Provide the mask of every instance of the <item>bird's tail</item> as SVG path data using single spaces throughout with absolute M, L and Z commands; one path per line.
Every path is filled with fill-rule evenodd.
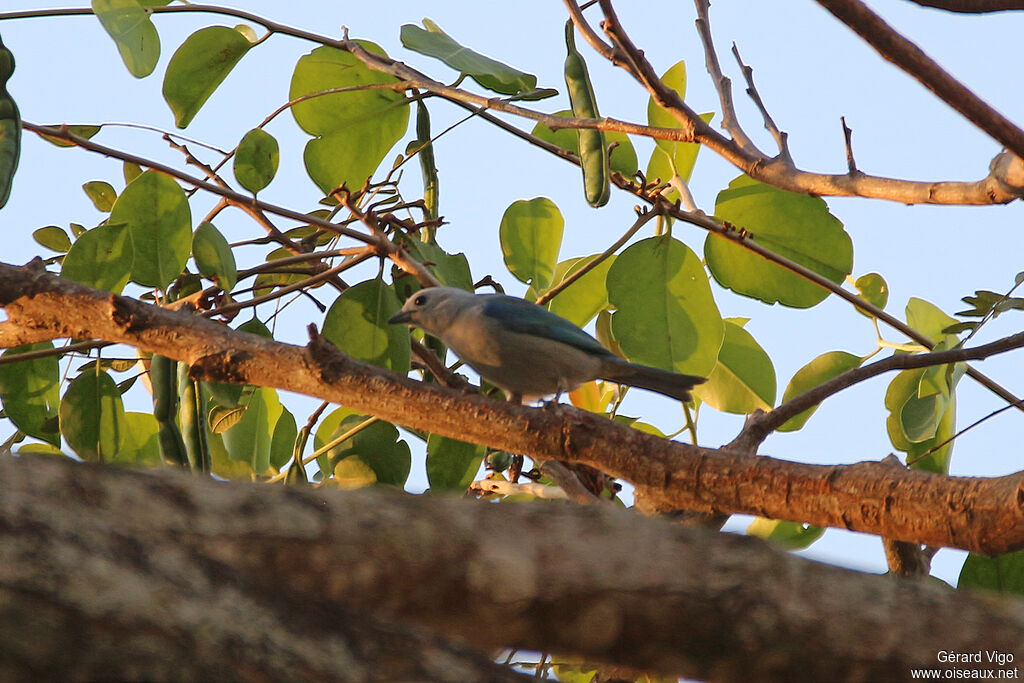
M 702 383 L 707 380 L 701 377 L 675 373 L 652 367 L 630 363 L 617 358 L 604 364 L 600 378 L 656 392 L 683 401 L 690 401 L 692 397 L 690 391 L 694 386 Z

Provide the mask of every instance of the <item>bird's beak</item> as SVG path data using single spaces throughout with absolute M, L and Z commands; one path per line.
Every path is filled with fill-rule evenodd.
M 399 311 L 389 318 L 388 321 L 389 324 L 394 324 L 411 323 L 411 317 L 409 313 L 405 311 Z

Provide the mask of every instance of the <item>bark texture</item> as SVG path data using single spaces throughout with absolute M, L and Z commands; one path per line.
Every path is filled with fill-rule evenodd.
M 348 492 L 218 482 L 168 471 L 144 473 L 39 457 L 0 460 L 0 679 L 93 679 L 502 681 L 519 678 L 431 632 L 480 648 L 524 647 L 671 674 L 718 681 L 895 680 L 906 678 L 910 667 L 934 666 L 937 650 L 1018 652 L 1024 633 L 1024 604 L 991 600 L 928 583 L 861 574 L 789 556 L 756 539 L 689 529 L 603 506 L 503 505 L 374 491 Z
M 193 378 L 274 387 L 333 401 L 405 426 L 539 458 L 582 463 L 635 484 L 648 509 L 681 509 L 720 514 L 742 513 L 872 533 L 897 541 L 997 554 L 1024 548 L 1024 472 L 997 478 L 949 477 L 920 471 L 900 470 L 876 461 L 834 466 L 809 465 L 725 449 L 703 448 L 651 436 L 568 406 L 543 411 L 440 388 L 354 361 L 314 334 L 309 347 L 295 346 L 236 331 L 188 312 L 170 310 L 75 284 L 37 268 L 0 264 L 0 304 L 10 319 L 0 323 L 0 348 L 57 338 L 92 338 L 124 343 L 190 364 Z

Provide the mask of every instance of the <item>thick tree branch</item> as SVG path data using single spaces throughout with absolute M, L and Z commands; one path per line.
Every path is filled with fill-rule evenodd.
M 715 131 L 681 100 L 677 93 L 663 84 L 642 51 L 632 42 L 618 18 L 610 0 L 600 0 L 606 19 L 602 27 L 616 49 L 613 63 L 626 69 L 648 92 L 654 100 L 676 118 L 683 130 L 692 132 L 694 140 L 719 154 L 753 178 L 786 190 L 823 196 L 865 196 L 898 201 L 902 203 L 971 204 L 1008 203 L 1024 195 L 1024 162 L 1016 155 L 1012 164 L 992 162 L 989 176 L 977 182 L 918 182 L 867 175 L 859 171 L 845 174 L 819 174 L 800 170 L 783 155 L 770 157 L 753 145 L 745 133 L 732 141 Z M 717 60 L 710 57 L 714 52 L 706 12 L 701 12 L 701 0 L 696 0 L 698 4 L 698 31 L 704 43 L 710 72 L 728 114 L 729 131 L 734 132 L 740 128 L 731 109 L 729 81 L 722 76 Z
M 862 531 L 904 541 L 996 554 L 1024 547 L 1024 473 L 997 478 L 948 477 L 919 471 L 898 472 L 876 461 L 844 466 L 814 466 L 720 449 L 706 449 L 654 437 L 570 407 L 542 410 L 466 395 L 406 378 L 354 361 L 316 335 L 307 349 L 239 332 L 182 311 L 172 311 L 72 283 L 38 269 L 0 264 L 0 303 L 9 319 L 0 324 L 0 348 L 57 338 L 95 338 L 127 344 L 190 364 L 194 378 L 275 387 L 328 400 L 405 426 L 539 458 L 583 463 L 632 482 L 651 505 L 716 513 L 744 513 Z
M 941 9 L 953 12 L 964 13 L 984 13 L 1024 9 L 1024 1 L 1018 0 L 908 0 L 922 6 Z
M 1015 652 L 1024 626 L 1024 609 L 924 582 L 899 582 L 816 563 L 782 552 L 757 539 L 677 527 L 609 507 L 482 505 L 474 502 L 369 491 L 347 493 L 215 481 L 171 472 L 143 473 L 36 458 L 0 459 L 0 618 L 6 672 L 31 661 L 112 675 L 131 662 L 139 679 L 170 677 L 168 660 L 201 677 L 226 672 L 230 681 L 255 670 L 273 679 L 364 680 L 372 673 L 379 680 L 515 680 L 513 675 L 470 676 L 488 666 L 413 630 L 417 624 L 481 648 L 520 647 L 564 653 L 676 675 L 719 681 L 902 680 L 911 667 L 933 666 L 937 650 Z M 424 656 L 419 675 L 401 653 L 420 654 L 425 644 L 448 656 L 438 662 Z M 396 634 L 374 649 L 359 628 Z M 359 676 L 345 670 L 391 665 Z
M 1024 131 L 997 111 L 953 77 L 916 45 L 896 31 L 879 16 L 859 0 L 816 0 L 821 5 L 844 23 L 879 52 L 881 56 L 909 74 L 970 121 L 1020 158 L 1024 158 Z

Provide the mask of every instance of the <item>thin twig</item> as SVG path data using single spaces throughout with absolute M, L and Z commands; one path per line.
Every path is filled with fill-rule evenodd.
M 847 124 L 844 116 L 840 116 L 844 137 L 847 162 L 848 168 L 850 175 L 855 175 L 859 173 L 857 169 L 856 163 L 852 147 L 852 131 Z
M 769 113 L 759 94 L 753 79 L 753 69 L 744 63 L 740 55 L 737 44 L 733 43 L 732 52 L 742 72 L 747 83 L 746 92 L 762 115 L 765 127 L 776 141 L 782 159 L 792 164 L 792 157 L 788 145 L 788 134 L 780 130 Z
M 740 125 L 734 104 L 730 79 L 723 74 L 714 45 L 709 23 L 709 10 L 710 4 L 708 0 L 695 0 L 697 12 L 696 27 L 704 47 L 706 68 L 718 93 L 722 111 L 722 128 L 728 132 L 737 146 L 751 154 L 762 154 Z
M 914 355 L 906 354 L 897 354 L 870 364 L 850 370 L 784 403 L 773 410 L 751 417 L 734 443 L 739 447 L 761 442 L 769 434 L 793 417 L 820 403 L 825 399 L 862 381 L 889 371 L 928 367 L 972 360 L 982 360 L 991 356 L 1024 347 L 1024 333 L 1019 333 L 987 344 L 971 348 L 960 348 Z M 1013 405 L 1020 404 L 1018 399 Z
M 540 295 L 535 302 L 539 305 L 545 304 L 575 282 L 581 278 L 617 251 L 647 223 L 660 213 L 652 210 L 642 210 L 638 207 L 638 217 L 631 227 L 614 243 L 603 252 L 595 256 L 583 266 L 573 273 L 562 280 L 559 284 Z
M 816 0 L 820 4 L 870 44 L 882 57 L 891 62 L 924 85 L 941 99 L 990 136 L 1018 156 L 1024 158 L 1024 131 L 996 110 L 947 72 L 915 44 L 896 31 L 878 15 L 859 0 Z

